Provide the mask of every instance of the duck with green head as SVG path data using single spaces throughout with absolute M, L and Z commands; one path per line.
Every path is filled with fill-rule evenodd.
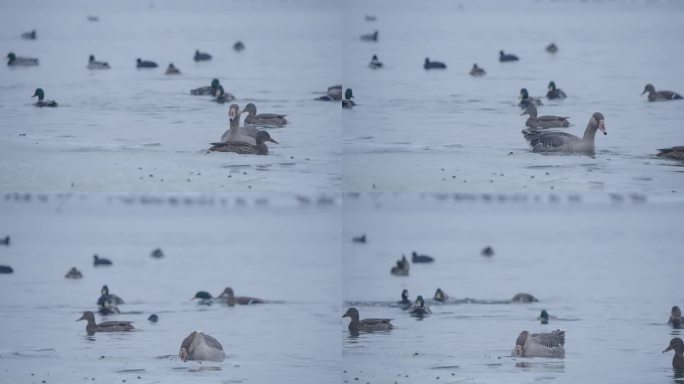
M 218 79 L 213 79 L 211 82 L 210 86 L 206 86 L 197 88 L 190 91 L 191 95 L 212 95 L 212 96 L 216 95 L 218 88 L 220 85 L 220 83 Z
M 351 88 L 347 88 L 345 92 L 345 96 L 343 101 L 342 99 L 342 107 L 347 109 L 351 109 L 354 106 L 356 106 L 356 104 L 353 100 L 353 93 Z
M 448 296 L 440 289 L 442 288 L 438 288 L 435 293 L 433 299 L 434 300 L 438 302 L 444 303 L 448 298 Z
M 401 295 L 401 301 L 399 301 L 399 305 L 402 310 L 407 310 L 411 307 L 413 303 L 409 300 L 409 294 L 407 289 L 403 289 Z
M 38 101 L 34 103 L 35 106 L 40 107 L 57 107 L 58 105 L 56 101 L 52 100 L 45 100 L 45 94 L 42 88 L 37 88 L 34 93 L 35 94 L 31 97 L 37 97 Z
M 563 99 L 567 97 L 567 96 L 564 91 L 556 87 L 556 85 L 554 81 L 550 81 L 547 88 L 547 98 L 551 100 L 556 99 Z
M 39 61 L 37 58 L 21 57 L 17 56 L 11 51 L 7 56 L 8 61 L 7 66 L 35 66 L 39 65 Z
M 213 95 L 214 97 L 213 101 L 220 104 L 224 104 L 228 102 L 234 101 L 236 99 L 234 95 L 230 93 L 224 91 L 224 88 L 220 84 L 214 91 Z
M 257 114 L 257 109 L 255 103 L 248 103 L 244 108 L 242 112 L 247 114 L 244 120 L 245 125 L 246 124 L 265 127 L 271 127 L 275 128 L 285 126 L 288 122 L 286 118 L 284 118 L 288 115 L 265 113 Z
M 420 295 L 418 295 L 416 300 L 414 304 L 409 310 L 409 312 L 412 316 L 421 317 L 428 315 L 432 313 L 430 309 L 425 303 L 424 298 Z
M 538 106 L 543 105 L 540 99 L 536 97 L 531 97 L 528 92 L 526 88 L 522 88 L 520 91 L 519 95 L 519 99 L 520 99 L 519 105 L 522 109 L 526 109 L 529 105 L 536 105 Z
M 224 142 L 212 143 L 212 147 L 209 148 L 209 151 L 224 152 L 231 152 L 241 154 L 268 155 L 268 148 L 266 144 L 267 141 L 275 143 L 279 143 L 271 138 L 269 133 L 265 131 L 258 131 L 256 137 L 256 145 L 240 142 Z

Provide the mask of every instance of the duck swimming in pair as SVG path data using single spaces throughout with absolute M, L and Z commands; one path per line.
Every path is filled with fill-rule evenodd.
M 96 253 L 93 257 L 93 265 L 96 266 L 109 266 L 113 264 L 110 260 L 105 258 L 100 258 Z
M 515 295 L 514 296 L 511 300 L 513 302 L 524 303 L 535 302 L 539 301 L 533 295 L 526 293 L 519 293 Z
M 109 63 L 95 60 L 94 54 L 89 56 L 89 61 L 87 65 L 87 68 L 92 70 L 103 69 L 110 69 Z
M 241 113 L 237 104 L 232 104 L 229 109 L 229 114 L 230 128 L 222 136 L 220 142 L 222 143 L 235 142 L 239 142 L 253 145 L 257 145 L 256 137 L 259 132 L 265 132 L 259 130 L 253 126 L 240 127 L 239 123 Z M 262 135 L 264 141 L 277 142 L 270 137 L 270 135 Z
M 165 74 L 168 75 L 181 75 L 181 73 L 179 69 L 175 67 L 173 63 L 169 63 Z
M 509 62 L 518 61 L 519 59 L 516 55 L 510 54 L 505 54 L 503 50 L 501 50 L 499 54 L 499 61 L 502 62 Z
M 432 313 L 430 309 L 425 303 L 424 298 L 420 295 L 418 295 L 416 300 L 412 307 L 409 310 L 409 312 L 412 316 L 421 317 L 428 315 Z
M 681 338 L 678 337 L 671 339 L 668 347 L 661 352 L 663 353 L 667 352 L 674 349 L 675 353 L 672 362 L 672 367 L 677 370 L 684 370 L 684 342 Z
M 7 56 L 8 61 L 7 66 L 35 66 L 39 65 L 39 61 L 37 58 L 21 57 L 15 55 L 14 53 L 10 52 Z
M 31 40 L 36 40 L 37 36 L 35 28 L 33 31 L 27 32 L 22 33 L 21 37 L 24 39 Z
M 680 308 L 677 306 L 673 306 L 671 310 L 671 315 L 668 321 L 668 322 L 672 327 L 676 329 L 681 328 L 684 323 L 684 319 L 682 318 L 682 314 Z
M 567 97 L 565 93 L 565 92 L 558 88 L 556 88 L 556 85 L 554 81 L 550 81 L 550 82 L 547 88 L 547 98 L 552 100 L 553 99 L 563 99 Z
M 371 60 L 369 64 L 369 67 L 372 69 L 377 69 L 382 68 L 383 64 L 384 63 L 380 62 L 377 56 L 378 55 L 373 55 Z
M 401 299 L 398 303 L 401 309 L 404 310 L 408 310 L 413 304 L 409 299 L 409 294 L 407 289 L 403 289 L 401 295 Z
M 527 331 L 522 331 L 517 338 L 515 347 L 512 353 L 513 356 L 520 357 L 535 357 L 558 358 L 565 358 L 565 352 L 564 346 L 565 338 L 565 332 L 559 329 L 548 333 L 531 334 Z
M 224 104 L 235 100 L 235 96 L 230 93 L 225 92 L 223 86 L 219 85 L 215 92 L 213 101 L 220 104 Z
M 274 143 L 278 143 L 277 141 L 273 140 L 268 132 L 264 131 L 258 131 L 256 137 L 256 145 L 249 144 L 241 142 L 226 142 L 212 143 L 212 145 L 209 149 L 209 151 L 222 152 L 231 152 L 240 154 L 244 154 L 267 155 L 269 152 L 266 142 L 269 141 Z
M 434 261 L 434 258 L 430 256 L 426 255 L 420 255 L 413 251 L 412 254 L 412 262 L 415 263 L 429 263 Z
M 475 63 L 474 63 L 472 68 L 470 72 L 470 75 L 476 77 L 480 77 L 486 75 L 486 74 L 485 70 L 481 68 Z
M 361 35 L 360 39 L 363 41 L 376 42 L 378 41 L 379 34 L 377 30 L 373 32 L 375 33 L 369 34 L 365 34 Z
M 349 333 L 354 336 L 358 336 L 362 332 L 387 331 L 392 329 L 391 319 L 381 318 L 371 318 L 360 320 L 360 315 L 356 307 L 350 307 L 341 318 L 349 317 L 351 320 L 348 326 Z
M 179 352 L 179 356 L 184 362 L 188 360 L 211 361 L 219 362 L 225 360 L 225 353 L 221 344 L 213 337 L 198 331 L 194 331 L 183 340 Z
M 436 69 L 445 69 L 447 68 L 446 64 L 443 63 L 438 61 L 430 61 L 430 59 L 426 57 L 424 63 L 424 68 L 425 70 Z
M 442 288 L 438 288 L 435 293 L 433 299 L 434 300 L 438 302 L 444 303 L 448 298 L 448 296 L 440 289 Z
M 44 92 L 42 88 L 37 88 L 32 96 L 33 97 L 38 97 L 38 101 L 33 104 L 37 107 L 57 107 L 58 105 L 56 101 L 52 100 L 44 100 L 45 96 Z
M 231 287 L 228 287 L 215 299 L 224 301 L 229 306 L 233 306 L 237 304 L 240 305 L 244 305 L 257 304 L 264 303 L 264 300 L 258 298 L 242 296 L 235 296 L 233 291 Z
M 658 149 L 659 153 L 655 156 L 678 160 L 684 160 L 684 146 L 676 146 L 674 147 L 666 148 L 662 149 Z
M 95 332 L 119 332 L 130 331 L 134 329 L 134 327 L 131 323 L 131 321 L 107 321 L 99 323 L 99 324 L 95 322 L 95 317 L 93 312 L 89 311 L 85 311 L 82 316 L 75 321 L 87 320 L 86 330 L 87 334 L 92 336 Z
M 238 42 L 234 43 L 233 48 L 235 51 L 239 52 L 245 49 L 245 44 L 240 41 L 236 41 Z
M 526 88 L 522 88 L 520 91 L 519 95 L 519 99 L 520 99 L 519 105 L 522 109 L 526 109 L 528 106 L 533 105 L 539 106 L 543 105 L 540 98 L 535 97 L 531 97 L 528 92 Z
M 285 126 L 288 122 L 286 118 L 284 118 L 288 115 L 275 114 L 267 113 L 257 114 L 257 109 L 255 103 L 248 103 L 243 109 L 242 113 L 248 113 L 244 120 L 245 124 L 260 126 L 265 127 L 273 127 L 275 128 Z
M 588 123 L 582 138 L 564 132 L 550 131 L 542 131 L 534 129 L 528 129 L 521 131 L 531 147 L 533 152 L 543 153 L 548 152 L 583 153 L 594 153 L 595 146 L 594 141 L 597 130 L 601 130 L 607 136 L 604 120 L 604 116 L 600 113 L 596 111 L 591 117 Z
M 537 108 L 533 104 L 529 104 L 525 111 L 520 115 L 529 115 L 525 125 L 530 128 L 535 129 L 562 128 L 568 127 L 570 125 L 569 120 L 568 122 L 569 117 L 552 116 L 552 115 L 537 116 Z
M 191 95 L 213 95 L 217 94 L 218 87 L 220 86 L 220 83 L 218 79 L 213 79 L 211 82 L 210 86 L 206 86 L 197 88 L 190 91 Z
M 675 100 L 682 99 L 681 95 L 675 92 L 666 90 L 660 91 L 656 91 L 652 84 L 647 84 L 644 89 L 642 95 L 648 92 L 648 98 L 649 102 L 662 101 Z
M 328 88 L 327 93 L 326 95 L 316 98 L 316 100 L 325 101 L 338 101 L 342 100 L 342 85 L 335 85 Z
M 353 100 L 353 93 L 351 88 L 347 88 L 345 92 L 345 96 L 343 100 L 342 101 L 342 107 L 346 109 L 350 109 L 355 106 L 356 106 L 356 104 Z
M 154 62 L 152 61 L 146 61 L 139 58 L 136 61 L 136 68 L 155 68 L 159 66 Z
M 65 276 L 65 278 L 70 279 L 81 279 L 83 276 L 81 272 L 82 271 L 80 271 L 74 267 L 72 267 L 67 273 Z
M 198 62 L 201 61 L 208 61 L 212 59 L 212 57 L 211 55 L 207 53 L 203 53 L 198 50 L 196 50 L 194 57 L 194 61 Z
M 547 45 L 545 49 L 546 52 L 553 54 L 557 53 L 558 49 L 555 43 L 550 43 L 552 44 Z

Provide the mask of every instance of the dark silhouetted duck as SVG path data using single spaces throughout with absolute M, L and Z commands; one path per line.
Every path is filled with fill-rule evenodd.
M 222 104 L 234 101 L 235 100 L 235 96 L 233 94 L 225 92 L 223 86 L 219 85 L 215 92 L 213 101 L 217 103 Z
M 81 279 L 83 276 L 81 272 L 76 267 L 72 267 L 67 273 L 65 276 L 65 278 L 70 279 Z
M 136 68 L 155 68 L 159 66 L 155 63 L 156 62 L 143 60 L 139 58 L 136 60 Z
M 181 73 L 179 69 L 175 67 L 173 63 L 169 63 L 165 74 L 168 75 L 181 75 Z
M 413 251 L 412 254 L 412 262 L 415 263 L 426 263 L 433 262 L 434 260 L 435 259 L 427 255 L 420 255 Z
M 231 287 L 226 287 L 222 293 L 215 299 L 223 301 L 228 305 L 231 306 L 237 305 L 235 304 L 242 305 L 259 304 L 265 302 L 261 299 L 252 297 L 240 296 L 235 296 L 233 291 Z
M 57 101 L 51 100 L 44 100 L 45 96 L 44 92 L 42 88 L 37 88 L 32 96 L 33 97 L 37 97 L 38 101 L 34 103 L 35 106 L 40 107 L 57 107 L 58 105 Z
M 108 63 L 107 62 L 97 61 L 94 56 L 95 55 L 90 55 L 89 57 L 89 61 L 87 65 L 87 68 L 92 70 L 103 69 L 110 69 L 110 67 Z
M 545 49 L 546 52 L 553 54 L 557 53 L 558 49 L 555 43 L 550 43 L 552 44 L 547 45 Z
M 527 331 L 522 331 L 517 338 L 515 347 L 512 353 L 513 356 L 526 357 L 565 358 L 565 352 L 564 346 L 565 338 L 565 332 L 559 329 L 548 333 L 531 334 Z
M 470 73 L 471 76 L 478 77 L 486 75 L 486 74 L 485 70 L 481 68 L 475 63 L 474 63 Z
M 407 289 L 403 289 L 401 295 L 401 299 L 398 303 L 401 309 L 404 310 L 408 310 L 413 304 L 409 299 L 409 294 Z
M 548 131 L 542 131 L 534 129 L 528 129 L 521 131 L 531 147 L 533 152 L 554 152 L 577 153 L 594 153 L 595 146 L 594 141 L 597 130 L 601 130 L 606 136 L 606 131 L 604 121 L 604 117 L 601 113 L 597 112 L 593 114 L 588 123 L 582 138 L 564 132 Z
M 240 41 L 236 41 L 238 42 L 234 43 L 233 48 L 235 51 L 239 52 L 245 49 L 245 44 Z
M 684 160 L 684 146 L 677 146 L 669 148 L 659 149 L 658 148 L 659 153 L 656 156 L 668 158 L 678 160 Z
M 164 257 L 164 253 L 163 252 L 160 248 L 157 248 L 153 250 L 150 255 L 151 257 L 159 259 Z
M 198 291 L 191 300 L 197 299 L 199 300 L 198 304 L 203 305 L 211 305 L 213 302 L 213 298 L 211 294 L 209 292 L 205 291 Z
M 430 308 L 426 305 L 425 304 L 423 297 L 419 295 L 416 300 L 412 307 L 409 309 L 409 313 L 413 316 L 422 317 L 431 314 L 431 312 Z
M 366 243 L 366 236 L 364 233 L 363 235 L 355 237 L 352 238 L 352 242 L 357 243 Z
M 370 41 L 377 42 L 379 34 L 377 30 L 373 32 L 375 33 L 369 34 L 365 34 L 361 35 L 360 39 L 363 41 Z
M 395 266 L 391 268 L 391 273 L 392 275 L 403 276 L 408 276 L 409 274 L 410 267 L 408 261 L 404 255 L 402 255 L 402 259 L 397 261 Z
M 377 69 L 382 68 L 383 64 L 379 60 L 377 56 L 378 55 L 373 55 L 371 60 L 369 64 L 369 67 L 372 69 Z
M 13 268 L 9 266 L 4 265 L 0 265 L 0 274 L 9 274 L 13 273 Z
M 514 296 L 511 300 L 513 302 L 524 303 L 535 302 L 539 301 L 533 295 L 526 293 L 519 293 L 515 295 Z
M 519 59 L 516 55 L 510 54 L 505 54 L 503 50 L 502 49 L 499 53 L 499 61 L 502 62 L 507 62 L 518 61 Z
M 365 15 L 365 20 L 371 22 L 373 22 L 377 20 L 377 17 L 373 15 Z
M 547 93 L 547 98 L 550 99 L 563 99 L 567 97 L 565 93 L 565 92 L 558 88 L 556 88 L 556 85 L 554 81 L 550 81 L 547 88 L 548 92 Z
M 326 95 L 316 98 L 316 100 L 327 101 L 338 101 L 342 100 L 342 85 L 335 85 L 328 88 L 327 93 Z
M 549 316 L 547 311 L 546 310 L 542 310 L 540 315 L 537 319 L 541 321 L 541 324 L 548 324 L 549 320 Z
M 189 360 L 210 361 L 215 361 L 219 362 L 225 360 L 225 353 L 221 344 L 213 337 L 197 331 L 194 331 L 182 341 L 179 353 L 181 360 L 185 361 Z
M 675 352 L 672 362 L 673 368 L 677 370 L 684 370 L 684 343 L 682 339 L 678 337 L 671 339 L 669 346 L 662 352 L 664 353 L 673 349 Z
M 675 92 L 666 90 L 662 91 L 656 91 L 652 84 L 647 84 L 644 89 L 642 95 L 648 92 L 648 99 L 650 102 L 661 101 L 675 100 L 682 99 L 681 95 Z
M 96 332 L 117 332 L 130 331 L 134 329 L 134 328 L 130 321 L 108 321 L 102 322 L 98 324 L 95 321 L 95 317 L 93 312 L 89 311 L 85 311 L 81 317 L 75 321 L 87 320 L 86 331 L 88 335 L 92 335 Z
M 495 252 L 491 246 L 487 246 L 481 251 L 481 255 L 484 256 L 490 257 L 494 255 Z
M 528 106 L 533 105 L 539 106 L 543 105 L 540 99 L 536 97 L 531 97 L 528 92 L 526 88 L 522 88 L 520 91 L 519 95 L 519 99 L 520 99 L 519 105 L 522 109 L 526 109 Z
M 370 318 L 361 320 L 357 308 L 350 307 L 342 317 L 349 317 L 351 320 L 348 326 L 349 332 L 353 335 L 357 335 L 361 332 L 386 331 L 392 329 L 391 319 L 379 318 Z
M 244 108 L 242 112 L 247 114 L 244 120 L 245 124 L 260 126 L 265 127 L 281 127 L 289 123 L 285 117 L 288 115 L 265 113 L 257 114 L 257 109 L 255 103 L 248 103 Z
M 345 96 L 343 100 L 342 101 L 342 107 L 346 109 L 350 109 L 354 106 L 356 106 L 356 104 L 353 100 L 353 93 L 351 88 L 347 88 L 345 92 Z
M 435 293 L 433 299 L 434 300 L 438 302 L 445 302 L 448 298 L 448 296 L 440 289 L 442 288 L 438 288 Z
M 220 83 L 218 79 L 213 79 L 210 86 L 206 86 L 197 88 L 190 91 L 192 95 L 213 95 L 217 94 L 218 87 L 220 86 Z
M 24 39 L 31 40 L 36 40 L 37 36 L 35 28 L 33 31 L 27 32 L 22 33 L 21 37 Z
M 682 314 L 680 308 L 677 306 L 673 306 L 671 310 L 671 315 L 668 321 L 668 325 L 669 324 L 674 328 L 681 328 L 684 323 L 684 319 L 682 318 Z
M 445 69 L 447 68 L 446 64 L 443 63 L 438 61 L 430 61 L 430 59 L 426 57 L 424 63 L 424 69 L 428 70 L 431 69 Z
M 271 138 L 269 133 L 265 131 L 258 131 L 256 135 L 256 145 L 254 145 L 242 142 L 230 142 L 232 141 L 224 142 L 212 143 L 212 147 L 209 148 L 209 151 L 222 152 L 231 152 L 240 154 L 244 154 L 267 155 L 269 152 L 268 148 L 265 142 L 269 141 L 275 143 L 279 143 Z
M 159 316 L 155 314 L 151 314 L 148 318 L 148 322 L 149 321 L 153 323 L 154 323 L 158 322 Z
M 203 53 L 198 50 L 196 50 L 194 56 L 194 61 L 198 62 L 201 61 L 208 61 L 212 59 L 212 57 L 211 55 L 207 53 Z
M 7 66 L 35 66 L 39 65 L 39 61 L 37 58 L 21 57 L 15 55 L 14 53 L 10 52 L 7 56 L 8 61 Z
M 560 128 L 564 128 L 569 126 L 570 122 L 568 121 L 569 117 L 564 117 L 547 115 L 543 116 L 537 116 L 537 108 L 533 104 L 529 104 L 525 111 L 521 113 L 521 116 L 525 115 L 529 115 L 525 125 L 530 128 L 535 129 Z
M 9 246 L 11 240 L 9 235 L 2 239 L 0 239 L 0 245 L 1 245 Z
M 96 253 L 93 257 L 93 265 L 96 266 L 108 266 L 113 264 L 110 260 L 105 258 L 100 258 Z
M 110 294 L 109 289 L 107 285 L 103 285 L 101 291 L 101 295 L 97 302 L 99 314 L 106 315 L 120 313 L 119 309 L 116 306 L 125 303 L 120 297 L 114 294 Z

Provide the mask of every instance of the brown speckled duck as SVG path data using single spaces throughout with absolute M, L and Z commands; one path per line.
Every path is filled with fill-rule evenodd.
M 675 352 L 672 362 L 673 368 L 679 370 L 684 370 L 684 343 L 682 339 L 678 337 L 671 339 L 669 346 L 662 352 L 664 353 L 673 349 Z
M 285 117 L 288 115 L 265 113 L 257 114 L 257 109 L 255 103 L 248 103 L 243 109 L 242 113 L 248 113 L 244 120 L 245 124 L 267 127 L 281 127 L 289 123 Z
M 526 126 L 533 129 L 562 128 L 568 127 L 570 124 L 567 117 L 548 115 L 538 116 L 538 112 L 536 106 L 533 104 L 529 104 L 521 115 L 527 115 L 529 116 L 526 122 Z
M 684 146 L 676 146 L 674 147 L 668 148 L 658 149 L 659 153 L 655 156 L 678 160 L 684 160 Z
M 107 321 L 96 324 L 94 314 L 92 311 L 85 311 L 82 316 L 75 321 L 87 320 L 86 331 L 90 336 L 96 332 L 117 332 L 130 331 L 134 329 L 134 328 L 130 321 Z
M 233 306 L 237 304 L 240 305 L 246 305 L 264 303 L 262 299 L 252 297 L 240 296 L 235 296 L 233 291 L 231 287 L 226 287 L 224 290 L 216 299 L 225 301 L 229 306 Z
M 386 331 L 392 329 L 391 319 L 379 318 L 372 318 L 360 320 L 359 313 L 356 307 L 350 307 L 342 317 L 349 317 L 351 320 L 348 326 L 349 332 L 353 335 L 357 335 L 361 332 Z
M 681 95 L 675 92 L 666 90 L 662 91 L 656 91 L 652 84 L 647 84 L 644 89 L 642 95 L 648 92 L 648 98 L 649 102 L 662 101 L 675 100 L 682 99 Z

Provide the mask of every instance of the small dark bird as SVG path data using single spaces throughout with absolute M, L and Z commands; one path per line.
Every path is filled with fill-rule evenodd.
M 403 310 L 407 310 L 411 307 L 413 303 L 409 300 L 409 294 L 407 289 L 403 289 L 401 294 L 401 298 L 402 298 L 398 303 L 401 309 Z
M 549 316 L 546 310 L 542 310 L 540 315 L 538 319 L 541 321 L 541 324 L 548 324 L 549 320 Z
M 233 49 L 238 52 L 239 52 L 245 49 L 245 45 L 240 41 L 238 41 L 233 45 Z
M 0 274 L 9 274 L 13 273 L 13 271 L 12 267 L 3 265 L 0 265 Z
M 500 52 L 499 59 L 500 62 L 507 62 L 518 61 L 519 59 L 516 55 L 510 54 L 505 54 L 504 51 L 501 50 Z
M 384 63 L 380 62 L 377 56 L 378 55 L 373 55 L 371 60 L 369 64 L 369 67 L 372 69 L 377 69 L 382 68 L 383 64 Z
M 212 57 L 211 55 L 207 53 L 203 53 L 198 50 L 196 50 L 194 57 L 194 61 L 198 61 L 196 62 L 203 61 L 208 61 L 212 59 Z
M 83 277 L 81 271 L 80 271 L 74 267 L 72 267 L 67 273 L 65 276 L 65 278 L 70 279 L 80 279 Z
M 546 52 L 553 54 L 557 53 L 558 49 L 555 43 L 551 43 L 545 48 Z
M 100 258 L 96 253 L 93 257 L 93 262 L 94 266 L 106 266 L 114 264 L 110 261 L 111 260 L 104 258 Z
M 346 109 L 350 109 L 357 104 L 353 101 L 354 95 L 353 97 L 353 92 L 351 88 L 347 88 L 345 92 L 344 98 L 342 101 L 342 107 Z
M 160 258 L 164 257 L 164 255 L 161 249 L 159 247 L 151 252 L 150 256 L 154 258 Z
M 673 328 L 677 329 L 681 328 L 684 323 L 684 319 L 682 318 L 682 314 L 680 308 L 677 306 L 673 306 L 671 310 L 671 315 L 668 321 L 668 325 L 669 323 Z
M 191 300 L 198 299 L 199 299 L 199 304 L 202 305 L 209 305 L 213 304 L 213 298 L 211 294 L 209 292 L 205 291 L 197 291 L 195 295 Z
M 426 255 L 418 255 L 414 250 L 412 253 L 412 262 L 415 263 L 426 263 L 433 262 L 434 258 L 431 257 Z
M 377 30 L 373 32 L 375 33 L 369 34 L 365 34 L 360 37 L 362 41 L 368 41 L 377 42 L 378 40 L 378 32 Z
M 364 234 L 361 236 L 359 236 L 352 238 L 352 242 L 357 243 L 366 243 L 366 235 Z
M 0 239 L 0 245 L 10 246 L 10 237 L 9 235 L 2 239 Z
M 425 303 L 423 297 L 419 295 L 416 300 L 413 306 L 409 309 L 409 313 L 413 316 L 415 316 L 421 318 L 432 313 L 430 309 Z
M 491 246 L 487 246 L 481 251 L 481 255 L 490 257 L 494 255 L 494 251 L 492 247 Z
M 511 300 L 512 302 L 527 303 L 532 302 L 536 302 L 539 300 L 532 295 L 527 293 L 518 293 Z
M 22 35 L 21 35 L 23 39 L 32 40 L 36 40 L 37 34 L 36 36 L 36 31 L 35 29 L 29 32 L 22 33 Z
M 471 76 L 478 77 L 486 75 L 486 74 L 485 70 L 480 67 L 475 63 L 474 63 L 470 73 Z
M 148 318 L 149 321 L 155 323 L 158 321 L 158 316 L 155 314 L 151 314 Z
M 446 301 L 448 297 L 441 289 L 442 288 L 438 288 L 435 293 L 433 299 L 434 300 L 442 303 Z
M 567 96 L 564 91 L 559 88 L 557 88 L 555 82 L 551 80 L 547 88 L 547 98 L 550 99 L 563 99 L 567 97 Z
M 136 67 L 139 68 L 155 68 L 159 66 L 154 62 L 152 61 L 145 61 L 139 58 L 136 61 Z
M 438 61 L 430 61 L 430 59 L 429 58 L 425 58 L 424 65 L 424 69 L 428 70 L 431 69 L 445 69 L 447 68 L 446 64 L 443 63 Z

